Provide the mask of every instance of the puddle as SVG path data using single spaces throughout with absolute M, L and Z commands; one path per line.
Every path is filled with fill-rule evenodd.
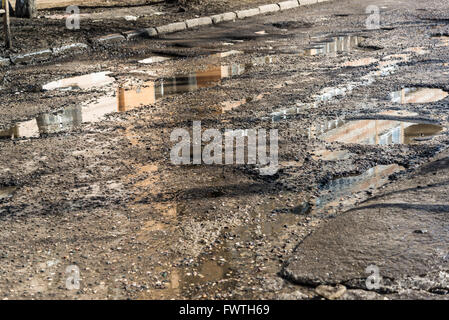
M 344 36 L 339 36 L 326 40 L 314 43 L 309 47 L 305 49 L 303 54 L 307 56 L 326 55 L 335 56 L 339 53 L 344 52 L 348 52 L 352 51 L 359 46 L 359 45 L 365 38 L 360 36 L 342 35 Z
M 357 144 L 381 145 L 400 144 L 411 144 L 415 143 L 421 139 L 433 137 L 442 131 L 443 127 L 439 125 L 418 123 L 392 120 L 353 120 L 335 119 L 337 120 L 328 121 L 322 124 L 315 125 L 309 128 L 309 138 L 313 139 L 316 138 L 328 142 L 335 142 Z
M 145 64 L 150 64 L 162 62 L 169 60 L 171 60 L 171 58 L 169 57 L 158 56 L 155 56 L 151 57 L 138 61 L 138 63 Z
M 105 115 L 117 112 L 125 112 L 141 106 L 154 104 L 158 100 L 165 96 L 197 91 L 202 88 L 208 88 L 218 85 L 224 79 L 244 74 L 249 71 L 252 67 L 272 63 L 274 60 L 272 56 L 254 58 L 249 64 L 211 65 L 205 69 L 187 74 L 148 81 L 137 86 L 123 85 L 114 90 L 112 94 L 104 96 L 91 103 L 84 103 L 80 105 L 67 107 L 60 112 L 43 114 L 34 119 L 19 123 L 7 130 L 0 131 L 0 138 L 29 138 L 38 137 L 42 134 L 47 134 L 63 132 L 78 127 L 83 123 L 101 121 Z M 107 72 L 103 72 L 79 77 L 64 79 L 48 84 L 46 88 L 58 88 L 71 87 L 90 88 L 93 84 L 97 85 L 108 82 L 113 78 L 107 79 Z M 246 100 L 234 104 L 223 105 L 223 109 L 233 108 L 243 104 Z
M 405 169 L 397 164 L 391 165 L 380 165 L 372 168 L 360 175 L 336 179 L 328 183 L 320 188 L 321 194 L 316 201 L 314 211 L 322 212 L 326 213 L 328 209 L 332 207 L 336 208 L 344 197 L 346 197 L 358 192 L 371 189 L 378 189 L 388 181 L 388 177 L 392 174 Z
M 0 187 L 0 200 L 2 200 L 11 196 L 17 188 L 18 187 Z
M 449 93 L 441 89 L 427 88 L 405 88 L 401 90 L 394 92 L 390 94 L 392 102 L 397 103 L 405 104 L 420 103 L 429 103 L 439 101 L 445 99 L 449 94 Z
M 168 272 L 161 272 L 159 273 L 161 280 L 158 285 L 158 289 L 143 295 L 143 299 L 166 299 L 181 296 L 183 291 L 210 282 L 215 282 L 223 284 L 229 277 L 232 272 L 227 261 L 229 255 L 224 250 L 217 253 L 224 255 L 212 260 L 207 260 L 211 257 L 201 257 L 199 260 L 199 266 L 192 270 L 174 268 Z
M 356 89 L 364 86 L 368 86 L 376 82 L 378 78 L 385 77 L 396 73 L 399 69 L 398 64 L 406 61 L 410 58 L 410 54 L 398 54 L 384 57 L 373 70 L 360 77 L 358 81 L 349 81 L 336 87 L 323 88 L 319 93 L 311 97 L 313 102 L 304 103 L 302 102 L 297 102 L 295 107 L 292 107 L 271 113 L 271 119 L 273 122 L 277 122 L 300 113 L 304 110 L 318 107 L 319 103 L 330 101 L 338 97 L 343 97 L 351 93 Z
M 114 78 L 108 76 L 112 72 L 99 72 L 80 76 L 68 78 L 63 79 L 51 82 L 43 86 L 43 90 L 68 89 L 90 89 L 94 87 L 100 87 L 105 86 L 111 84 L 115 82 Z

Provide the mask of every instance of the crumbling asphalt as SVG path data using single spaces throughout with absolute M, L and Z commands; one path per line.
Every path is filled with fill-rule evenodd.
M 34 137 L 6 137 L 0 140 L 0 230 L 0 294 L 2 298 L 101 299 L 168 299 L 172 298 L 213 299 L 253 298 L 258 299 L 383 299 L 418 298 L 441 299 L 447 298 L 445 247 L 446 238 L 447 114 L 447 96 L 435 101 L 405 104 L 392 102 L 390 94 L 405 88 L 427 88 L 448 91 L 448 50 L 442 37 L 447 31 L 447 3 L 435 0 L 429 8 L 412 1 L 400 3 L 388 0 L 376 3 L 381 9 L 382 29 L 365 30 L 366 7 L 375 1 L 341 1 L 342 5 L 322 4 L 300 11 L 290 11 L 161 37 L 107 45 L 104 49 L 63 56 L 57 61 L 25 66 L 18 65 L 4 71 L 0 99 L 0 131 L 7 132 L 16 125 L 42 115 L 100 100 L 106 95 L 115 94 L 117 85 L 140 90 L 177 75 L 209 75 L 213 82 L 181 94 L 175 94 L 57 132 L 42 133 Z M 191 129 L 193 121 L 201 121 L 203 129 L 279 129 L 279 172 L 273 176 L 260 176 L 256 167 L 248 165 L 172 165 L 170 161 L 171 134 L 175 128 Z M 370 127 L 376 121 L 402 120 L 403 133 L 412 124 L 441 126 L 430 136 L 412 136 L 412 142 L 395 144 L 367 144 L 365 139 L 333 129 Z M 95 88 L 45 91 L 41 88 L 51 81 L 108 70 L 115 83 Z M 309 56 L 304 50 L 322 41 L 350 35 L 361 39 L 356 46 L 337 54 Z M 379 289 L 367 290 L 367 265 L 377 265 L 384 281 Z M 67 289 L 67 267 L 78 266 L 81 282 L 80 289 Z M 221 66 L 234 66 L 234 70 L 246 70 L 218 81 L 213 76 Z M 145 65 L 137 61 L 156 55 L 168 56 L 171 60 Z

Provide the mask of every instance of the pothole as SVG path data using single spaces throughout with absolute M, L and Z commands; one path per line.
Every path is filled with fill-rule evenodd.
M 42 134 L 47 134 L 63 132 L 78 127 L 83 123 L 101 121 L 108 114 L 128 111 L 140 106 L 150 105 L 166 96 L 192 92 L 205 88 L 216 86 L 224 79 L 241 75 L 248 72 L 254 67 L 274 62 L 274 58 L 270 56 L 254 58 L 249 64 L 233 64 L 227 65 L 213 64 L 194 72 L 145 82 L 135 85 L 122 84 L 112 92 L 91 102 L 86 102 L 76 106 L 69 106 L 56 113 L 47 113 L 25 122 L 21 122 L 6 130 L 0 131 L 0 138 L 33 138 L 38 137 Z M 97 74 L 65 79 L 53 83 L 48 88 L 78 87 L 91 88 L 88 86 L 109 83 L 107 72 L 97 73 Z M 226 109 L 237 107 L 231 104 L 222 106 Z M 228 53 L 237 54 L 234 51 Z
M 116 80 L 113 78 L 108 76 L 112 72 L 99 72 L 80 76 L 62 79 L 48 83 L 43 86 L 43 90 L 70 89 L 90 89 L 94 87 L 102 87 L 113 83 Z
M 308 56 L 325 55 L 331 56 L 335 56 L 339 53 L 346 52 L 350 52 L 356 49 L 359 45 L 365 38 L 360 36 L 344 35 L 334 37 L 313 44 L 309 47 L 304 50 L 304 55 Z
M 422 103 L 429 103 L 439 101 L 445 99 L 449 94 L 449 93 L 441 89 L 429 88 L 403 88 L 402 90 L 394 92 L 390 94 L 392 102 L 397 103 L 405 104 Z
M 425 140 L 438 134 L 443 130 L 442 126 L 434 124 L 411 122 L 392 120 L 377 120 L 373 119 L 365 120 L 353 120 L 337 119 L 312 126 L 309 130 L 309 138 L 322 140 L 328 142 L 336 142 L 348 144 L 380 145 L 403 144 L 411 144 L 416 143 L 421 140 Z

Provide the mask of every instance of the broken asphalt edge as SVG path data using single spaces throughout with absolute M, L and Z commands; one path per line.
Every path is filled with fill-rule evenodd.
M 290 0 L 271 4 L 261 5 L 255 8 L 222 13 L 214 15 L 190 19 L 180 22 L 176 22 L 160 26 L 127 31 L 120 33 L 115 33 L 89 39 L 89 44 L 85 43 L 77 43 L 67 44 L 60 47 L 44 49 L 27 53 L 12 55 L 8 58 L 0 57 L 0 68 L 7 67 L 13 64 L 28 64 L 34 62 L 44 61 L 68 52 L 87 49 L 95 45 L 99 45 L 116 42 L 133 40 L 140 37 L 155 37 L 159 35 L 168 34 L 204 26 L 208 26 L 226 22 L 234 21 L 265 14 L 288 10 L 307 5 L 311 5 L 324 2 L 329 2 L 334 0 Z

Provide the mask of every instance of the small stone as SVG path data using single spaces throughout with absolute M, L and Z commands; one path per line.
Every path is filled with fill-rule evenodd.
M 319 285 L 315 290 L 316 293 L 321 296 L 329 300 L 333 300 L 338 299 L 343 296 L 346 292 L 346 287 L 342 285 L 338 285 L 334 287 L 326 285 Z

